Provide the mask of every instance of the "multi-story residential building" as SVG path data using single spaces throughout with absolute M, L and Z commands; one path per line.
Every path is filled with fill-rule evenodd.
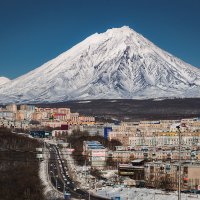
M 125 150 L 118 150 L 110 152 L 110 156 L 111 156 L 113 161 L 115 162 L 122 163 L 128 163 L 131 161 L 129 160 L 134 160 L 135 158 L 134 152 Z
M 42 119 L 52 119 L 66 121 L 70 121 L 70 117 L 71 111 L 70 113 L 70 108 L 36 108 L 36 111 L 39 112 L 43 113 L 43 117 L 45 117 Z
M 68 135 L 68 130 L 63 130 L 57 129 L 59 130 L 52 130 L 52 137 L 66 136 Z
M 28 129 L 29 127 L 29 121 L 16 121 L 14 118 L 13 120 L 7 119 L 1 119 L 0 122 L 0 127 L 4 127 L 13 129 L 17 128 L 18 129 Z
M 16 113 L 17 111 L 17 105 L 15 104 L 10 104 L 6 106 L 6 110 L 11 112 Z
M 16 119 L 17 121 L 26 120 L 32 120 L 33 116 L 32 116 L 34 112 L 33 110 L 17 110 L 16 115 Z
M 5 119 L 14 120 L 16 115 L 14 112 L 9 111 L 5 110 L 1 110 L 0 113 L 0 118 Z
M 172 145 L 172 146 L 155 147 L 141 146 L 116 146 L 116 151 L 113 151 L 111 157 L 112 157 L 114 161 L 119 162 L 125 163 L 129 162 L 134 159 L 143 159 L 147 161 L 157 160 L 166 161 L 176 161 L 179 159 L 179 155 L 178 146 L 176 146 Z M 184 146 L 186 147 L 181 150 L 181 159 L 186 161 L 187 160 L 198 160 L 200 157 L 200 151 L 190 147 Z
M 107 150 L 100 142 L 96 141 L 84 141 L 83 146 L 83 154 L 87 157 L 91 164 L 91 167 L 98 168 L 102 168 L 106 166 L 107 154 Z
M 43 113 L 39 111 L 35 111 L 32 115 L 32 120 L 39 121 L 40 121 L 45 118 L 43 118 Z
M 54 121 L 48 120 L 49 121 L 46 120 L 44 121 L 42 121 L 41 124 L 42 126 L 47 127 L 56 128 L 60 128 L 62 124 L 63 125 L 68 125 L 68 122 L 62 121 L 58 121 L 52 120 Z
M 167 162 L 157 161 L 155 162 L 149 162 L 145 163 L 144 167 L 145 171 L 145 176 L 146 186 L 148 186 L 158 188 L 162 187 L 165 183 L 164 187 L 169 189 L 173 189 L 176 190 L 178 186 L 178 172 L 179 168 L 178 167 L 178 163 L 173 163 Z M 197 186 L 200 185 L 200 163 L 194 162 L 188 161 L 190 162 L 182 162 L 181 167 L 181 190 L 186 189 L 197 189 Z
M 80 124 L 94 124 L 95 122 L 95 117 L 91 116 L 79 116 L 79 120 Z
M 25 115 L 23 110 L 18 110 L 16 113 L 16 119 L 17 121 L 21 121 L 25 119 Z
M 156 146 L 160 146 L 175 145 L 175 146 L 179 144 L 179 137 L 176 133 L 172 132 L 167 132 L 169 133 L 163 133 L 163 135 L 161 135 L 162 133 L 152 136 L 129 136 L 127 139 L 130 141 L 128 142 L 130 146 L 147 146 L 151 147 Z M 187 135 L 187 136 L 185 135 L 181 137 L 181 143 L 182 145 L 191 146 L 195 144 L 199 144 L 200 142 L 200 136 L 198 134 L 191 136 Z
M 79 113 L 71 113 L 70 116 L 70 122 L 73 124 L 79 124 L 80 123 L 79 118 Z
M 60 120 L 63 121 L 70 121 L 71 113 L 69 108 L 57 108 L 59 109 L 54 109 L 53 111 L 53 115 L 54 119 Z
M 109 141 L 113 140 L 117 140 L 121 142 L 122 145 L 127 146 L 129 145 L 129 140 L 127 139 L 131 136 L 135 136 L 136 133 L 134 132 L 123 132 L 111 131 L 110 133 L 109 131 L 108 139 Z
M 97 125 L 93 124 L 95 125 L 80 125 L 79 127 L 81 132 L 82 131 L 87 131 L 89 135 L 92 135 L 90 136 L 95 135 L 99 135 L 103 136 L 104 132 L 104 128 L 103 125 Z
M 20 104 L 20 110 L 24 110 L 32 112 L 36 111 L 35 110 L 35 106 L 33 105 L 22 104 L 21 106 Z
M 135 180 L 144 180 L 144 160 L 140 159 L 132 161 L 130 164 L 119 164 L 118 167 L 118 172 L 120 176 L 128 176 Z

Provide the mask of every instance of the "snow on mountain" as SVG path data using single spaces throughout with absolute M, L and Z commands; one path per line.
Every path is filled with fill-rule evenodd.
M 119 99 L 117 98 L 129 99 L 179 97 L 200 97 L 200 70 L 184 62 L 156 46 L 145 38 L 128 27 L 124 26 L 125 27 L 109 29 L 104 33 L 92 35 L 62 54 L 38 68 L 14 80 L 3 86 L 0 86 L 0 102 L 4 103 L 13 102 L 58 102 L 79 99 Z
M 9 82 L 11 80 L 5 77 L 0 77 L 0 85 L 2 85 Z

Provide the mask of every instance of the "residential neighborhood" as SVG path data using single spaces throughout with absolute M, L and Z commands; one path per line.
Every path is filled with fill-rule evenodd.
M 179 184 L 179 174 L 180 172 L 181 192 L 192 190 L 198 192 L 200 188 L 200 149 L 200 118 L 193 118 L 172 120 L 140 121 L 129 122 L 117 121 L 113 123 L 105 123 L 95 120 L 95 116 L 84 116 L 78 113 L 72 113 L 70 108 L 42 108 L 31 105 L 22 105 L 10 104 L 1 108 L 0 113 L 0 126 L 8 128 L 15 132 L 23 132 L 31 137 L 51 141 L 60 147 L 60 151 L 69 156 L 63 156 L 64 160 L 73 160 L 73 169 L 76 171 L 70 171 L 71 176 L 80 188 L 84 188 L 87 183 L 78 181 L 77 173 L 82 173 L 82 178 L 88 181 L 96 180 L 94 183 L 97 194 L 98 189 L 108 186 L 113 186 L 117 184 L 127 187 L 136 187 L 162 189 L 169 191 L 177 191 Z M 85 164 L 81 165 L 77 162 L 77 157 L 82 158 Z M 78 172 L 85 165 L 87 165 L 87 171 L 86 168 Z M 181 166 L 179 173 L 179 162 Z M 80 142 L 77 148 L 77 141 Z M 68 168 L 72 165 L 68 163 Z

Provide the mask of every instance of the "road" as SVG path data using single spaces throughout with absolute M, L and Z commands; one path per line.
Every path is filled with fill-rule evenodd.
M 69 176 L 67 166 L 64 165 L 64 161 L 61 159 L 58 148 L 56 145 L 51 145 L 53 144 L 49 145 L 50 157 L 48 165 L 48 170 L 50 178 L 51 181 L 55 188 L 61 192 L 63 192 L 65 191 L 71 194 L 71 197 L 78 199 L 93 200 L 108 200 L 107 198 L 96 196 L 92 194 L 89 194 L 88 191 L 81 189 L 77 188 L 77 186 Z

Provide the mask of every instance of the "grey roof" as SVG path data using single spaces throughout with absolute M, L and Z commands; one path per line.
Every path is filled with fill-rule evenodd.
M 132 161 L 130 162 L 132 163 L 139 163 L 144 161 L 144 159 L 136 159 Z

